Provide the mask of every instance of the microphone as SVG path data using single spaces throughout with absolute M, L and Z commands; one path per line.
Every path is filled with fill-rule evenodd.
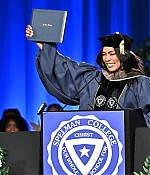
M 38 110 L 37 115 L 39 115 L 44 111 L 47 106 L 47 105 L 44 101 L 44 104 L 43 102 Z
M 95 75 L 81 88 L 70 100 L 69 105 L 73 99 L 74 98 L 79 95 L 79 94 L 89 83 L 95 79 L 96 79 L 96 76 L 97 78 L 100 72 L 98 70 Z M 61 108 L 60 111 L 63 111 L 64 109 L 68 104 L 65 104 L 64 107 Z
M 108 94 L 109 94 L 99 81 L 95 78 L 96 81 L 104 91 Z M 111 96 L 109 96 L 113 98 L 113 99 L 120 108 L 123 109 L 121 105 L 120 105 L 116 99 Z

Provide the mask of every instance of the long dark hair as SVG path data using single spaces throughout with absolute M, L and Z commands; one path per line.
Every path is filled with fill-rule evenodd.
M 121 63 L 121 69 L 127 71 L 133 69 L 131 68 L 139 69 L 143 75 L 144 73 L 144 65 L 142 59 L 136 55 L 131 51 L 127 50 L 125 51 L 125 55 L 121 54 L 120 53 L 119 49 L 118 48 L 114 48 L 116 54 Z M 102 54 L 102 49 L 97 56 L 97 60 L 96 60 L 98 65 L 103 69 L 107 71 L 108 71 L 108 70 L 104 62 L 103 63 Z
M 5 109 L 3 112 L 2 117 L 0 121 L 0 130 L 1 132 L 5 132 L 6 124 L 7 124 L 9 120 L 11 120 L 15 121 L 17 126 L 20 132 L 21 131 L 29 131 L 28 123 L 26 121 L 22 116 L 21 118 L 21 115 L 18 109 L 12 108 L 10 109 Z

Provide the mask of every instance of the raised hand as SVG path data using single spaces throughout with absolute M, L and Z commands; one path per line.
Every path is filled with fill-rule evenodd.
M 36 131 L 41 131 L 41 129 L 40 122 L 38 120 L 38 124 L 36 124 L 32 122 L 30 122 L 30 124 L 33 128 L 32 129 Z
M 29 38 L 33 36 L 34 35 L 32 26 L 31 25 L 27 25 L 26 30 L 26 37 Z M 42 50 L 42 45 L 44 44 L 37 42 L 36 43 L 41 50 Z
M 33 36 L 33 30 L 31 26 L 32 25 L 27 25 L 26 30 L 26 37 L 28 38 Z

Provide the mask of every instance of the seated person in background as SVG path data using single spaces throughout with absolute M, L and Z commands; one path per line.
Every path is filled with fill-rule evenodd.
M 46 110 L 47 112 L 52 111 L 59 111 L 63 108 L 58 104 L 50 104 L 47 108 Z M 30 124 L 33 128 L 32 129 L 36 131 L 41 131 L 41 127 L 39 122 L 38 120 L 38 124 L 36 124 L 32 122 L 30 122 Z
M 0 132 L 14 132 L 25 131 L 29 131 L 28 127 L 28 123 L 26 121 L 22 116 L 21 118 L 21 115 L 18 109 L 15 109 L 11 108 L 9 109 L 5 109 L 3 112 L 2 117 L 0 121 Z
M 47 108 L 46 112 L 47 110 L 47 112 L 50 111 L 59 111 L 63 108 L 58 104 L 50 104 Z

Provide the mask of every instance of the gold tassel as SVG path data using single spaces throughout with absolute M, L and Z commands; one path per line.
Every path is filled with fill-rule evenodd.
M 124 44 L 124 40 L 122 40 L 119 45 L 120 50 L 120 54 L 121 54 L 125 55 Z

